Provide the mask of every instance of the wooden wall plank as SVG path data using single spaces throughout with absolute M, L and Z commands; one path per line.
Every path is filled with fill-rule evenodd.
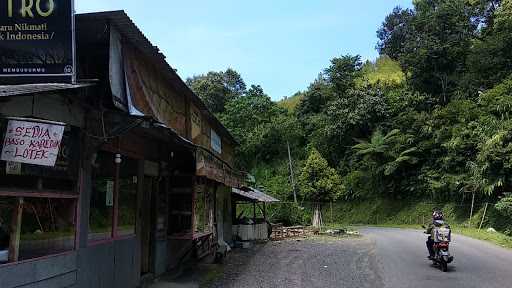
M 19 287 L 28 284 L 40 282 L 66 274 L 73 272 L 77 270 L 77 260 L 76 253 L 73 252 L 68 254 L 51 257 L 39 260 L 30 261 L 11 265 L 7 265 L 0 267 L 0 287 L 5 288 Z

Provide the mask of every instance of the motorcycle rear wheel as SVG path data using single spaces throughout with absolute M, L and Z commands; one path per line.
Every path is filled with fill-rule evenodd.
M 443 272 L 447 272 L 448 270 L 448 265 L 446 261 L 442 260 L 440 262 L 440 267 Z

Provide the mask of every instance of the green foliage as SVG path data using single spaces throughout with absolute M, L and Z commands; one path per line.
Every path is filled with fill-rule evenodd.
M 505 217 L 512 218 L 512 194 L 510 193 L 509 193 L 499 201 L 495 206 L 496 210 L 502 215 Z
M 334 58 L 305 91 L 274 104 L 259 85 L 247 89 L 236 72 L 213 72 L 190 80 L 189 84 L 208 104 L 241 143 L 238 152 L 239 166 L 253 173 L 262 187 L 269 193 L 286 202 L 293 199 L 287 148 L 289 142 L 302 198 L 326 203 L 338 197 L 350 203 L 333 205 L 346 223 L 404 222 L 402 218 L 415 218 L 427 213 L 428 207 L 408 206 L 404 203 L 423 201 L 448 203 L 445 209 L 451 220 L 462 223 L 467 220 L 469 212 L 451 204 L 460 201 L 467 192 L 475 192 L 477 199 L 494 202 L 506 191 L 512 191 L 512 56 L 512 0 L 415 0 L 413 9 L 395 8 L 386 18 L 377 33 L 379 40 L 377 48 L 381 55 L 375 62 L 362 63 L 359 56 L 345 55 Z M 490 204 L 484 224 L 503 230 L 512 230 L 509 217 L 505 217 L 507 200 L 501 200 L 497 206 Z M 299 217 L 301 209 L 284 206 L 275 211 L 276 219 L 298 224 L 308 218 Z M 471 222 L 475 226 L 483 212 L 479 208 Z M 302 213 L 312 213 L 307 207 Z
M 353 146 L 355 161 L 360 170 L 359 176 L 362 172 L 373 176 L 365 180 L 366 183 L 371 183 L 374 193 L 392 193 L 397 192 L 395 178 L 402 178 L 404 170 L 417 163 L 418 159 L 415 155 L 419 148 L 411 146 L 413 139 L 413 135 L 402 134 L 400 130 L 396 129 L 384 134 L 379 129 L 374 132 L 369 141 L 355 139 L 360 143 Z M 355 190 L 354 187 L 350 187 L 346 195 L 346 199 L 357 198 L 357 195 L 361 196 L 366 194 Z M 356 174 L 352 174 L 349 180 L 356 180 L 355 185 L 359 182 Z
M 362 71 L 362 63 L 359 55 L 355 56 L 347 55 L 337 58 L 333 58 L 329 67 L 325 69 L 324 73 L 328 82 L 334 87 L 335 94 L 342 95 L 348 90 L 352 88 L 356 79 L 360 78 Z
M 273 205 L 269 207 L 270 219 L 271 223 L 281 223 L 286 226 L 304 225 L 311 224 L 307 222 L 311 219 L 311 211 L 305 209 L 297 204 L 293 203 L 283 203 L 279 204 Z
M 363 75 L 359 84 L 359 85 L 363 85 L 367 84 L 372 85 L 381 84 L 387 86 L 394 86 L 402 84 L 405 80 L 405 75 L 402 70 L 399 64 L 386 55 L 382 55 L 374 62 L 367 61 L 363 66 L 362 71 Z
M 246 92 L 246 84 L 238 73 L 232 69 L 228 69 L 223 72 L 210 72 L 205 75 L 200 75 L 187 79 L 187 84 L 204 102 L 209 110 L 214 113 L 222 113 L 226 104 L 231 100 L 241 96 Z
M 299 178 L 300 191 L 303 197 L 309 201 L 318 202 L 327 202 L 336 200 L 341 192 L 343 188 L 341 181 L 341 179 L 336 170 L 330 167 L 327 162 L 317 150 L 313 148 L 310 153 L 310 154 L 305 163 Z
M 281 161 L 268 164 L 261 163 L 251 170 L 251 174 L 256 178 L 257 185 L 265 188 L 264 190 L 271 195 L 281 201 L 286 202 L 293 200 L 292 190 L 292 186 L 289 180 L 289 168 L 288 163 L 285 159 Z
M 449 203 L 432 203 L 424 201 L 396 200 L 377 198 L 370 201 L 360 201 L 340 202 L 332 204 L 332 218 L 331 215 L 331 205 L 327 203 L 322 206 L 324 219 L 328 223 L 335 223 L 343 225 L 415 225 L 418 229 L 422 224 L 430 222 L 433 208 L 441 209 L 444 213 L 446 219 L 450 224 L 457 225 L 464 225 L 468 218 L 470 211 L 470 206 L 466 205 L 462 206 Z
M 288 112 L 295 112 L 297 107 L 302 100 L 304 96 L 305 95 L 301 92 L 297 92 L 297 93 L 290 97 L 286 97 L 277 103 L 279 106 L 288 110 Z
M 478 28 L 478 24 L 473 21 L 477 15 L 478 10 L 475 5 L 471 5 L 465 0 L 415 0 L 414 5 L 414 10 L 396 8 L 386 19 L 378 33 L 380 41 L 378 46 L 381 54 L 385 54 L 398 61 L 408 76 L 410 82 L 414 88 L 420 91 L 440 95 L 439 100 L 444 104 L 448 103 L 449 95 L 453 93 L 462 74 L 466 59 L 469 53 L 472 39 Z
M 483 11 L 486 16 L 486 25 L 480 36 L 473 39 L 473 46 L 467 59 L 469 72 L 464 80 L 466 89 L 483 90 L 491 88 L 510 75 L 510 65 L 512 57 L 512 51 L 510 48 L 512 44 L 512 1 L 507 0 L 489 2 L 502 2 L 502 4 L 492 3 Z

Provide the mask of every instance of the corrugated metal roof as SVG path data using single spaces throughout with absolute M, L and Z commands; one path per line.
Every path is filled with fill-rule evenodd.
M 91 86 L 95 84 L 91 83 L 68 84 L 60 83 L 43 83 L 41 84 L 32 84 L 10 85 L 0 85 L 0 97 L 14 96 L 21 95 L 28 95 L 41 92 L 45 92 L 61 90 L 74 89 Z
M 162 73 L 166 73 L 169 78 L 178 90 L 188 96 L 198 107 L 216 127 L 223 135 L 228 137 L 230 141 L 236 144 L 239 144 L 229 131 L 208 109 L 204 103 L 188 86 L 179 76 L 166 60 L 165 56 L 157 46 L 153 45 L 150 41 L 123 10 L 119 10 L 117 11 L 112 11 L 78 14 L 77 16 L 77 20 L 101 20 L 106 21 L 113 25 L 122 35 L 148 56 L 152 58 L 164 68 Z
M 272 202 L 279 202 L 281 201 L 268 195 L 254 188 L 248 187 L 244 187 L 246 188 L 240 189 L 233 188 L 232 191 L 233 193 L 243 197 L 252 201 L 271 203 Z

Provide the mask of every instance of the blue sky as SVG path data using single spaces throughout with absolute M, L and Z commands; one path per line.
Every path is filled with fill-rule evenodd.
M 124 9 L 154 44 L 160 47 L 169 62 L 183 78 L 212 71 L 220 71 L 230 67 L 240 72 L 248 85 L 259 84 L 275 101 L 298 91 L 306 89 L 322 69 L 328 66 L 331 58 L 345 54 L 359 54 L 364 59 L 374 59 L 378 56 L 375 47 L 377 41 L 376 32 L 386 15 L 390 13 L 395 6 L 410 7 L 413 0 L 246 0 L 186 1 L 164 0 L 76 0 L 77 13 Z

